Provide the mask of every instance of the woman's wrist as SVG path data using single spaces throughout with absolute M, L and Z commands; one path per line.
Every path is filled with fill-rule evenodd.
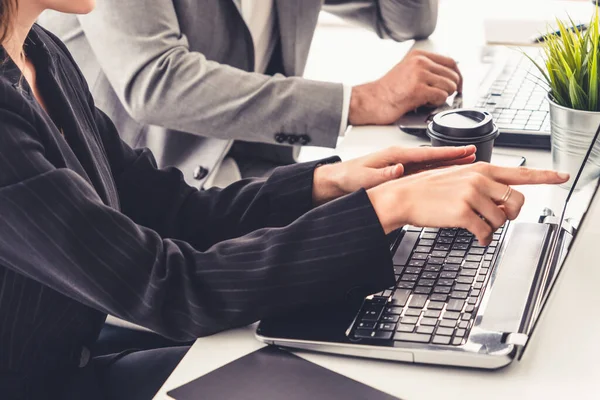
M 337 167 L 341 164 L 322 164 L 324 165 L 317 166 L 314 171 L 313 182 L 313 189 L 312 196 L 314 205 L 319 206 L 344 195 L 345 194 L 340 186 L 338 175 L 336 172 Z
M 398 190 L 391 190 L 391 187 L 376 187 L 367 191 L 367 194 L 383 229 L 386 234 L 388 234 L 408 223 L 407 216 L 409 205 L 405 198 L 400 198 L 403 196 L 398 196 Z

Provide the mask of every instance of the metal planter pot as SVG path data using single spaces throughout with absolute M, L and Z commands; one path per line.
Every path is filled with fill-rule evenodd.
M 571 178 L 564 186 L 570 188 L 575 177 L 588 150 L 594 135 L 600 123 L 600 112 L 581 111 L 560 106 L 548 97 L 549 104 L 551 128 L 551 147 L 553 170 L 571 173 Z M 578 188 L 600 176 L 600 149 L 596 145 L 588 161 L 589 166 L 583 171 Z

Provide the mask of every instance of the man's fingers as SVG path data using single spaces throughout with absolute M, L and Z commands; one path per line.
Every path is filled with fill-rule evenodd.
M 445 103 L 448 97 L 448 93 L 444 90 L 431 86 L 423 85 L 425 89 L 423 91 L 423 105 L 439 106 Z
M 375 169 L 371 169 L 362 183 L 362 188 L 367 189 L 371 188 L 392 180 L 400 178 L 404 173 L 404 168 L 402 164 L 395 165 L 383 168 Z
M 447 95 L 447 97 L 455 93 L 457 89 L 456 83 L 445 77 L 437 75 L 427 71 L 425 74 L 426 83 L 433 87 L 443 90 Z
M 457 86 L 461 83 L 461 79 L 460 74 L 448 67 L 432 62 L 430 68 L 429 66 L 429 71 L 434 74 L 440 76 L 444 77 L 454 82 Z
M 491 165 L 482 166 L 484 174 L 496 181 L 508 185 L 550 184 L 559 184 L 564 183 L 569 180 L 569 174 L 548 170 L 539 170 L 522 167 L 515 168 L 507 167 L 503 167 Z
M 452 58 L 433 53 L 427 52 L 421 52 L 421 54 L 438 64 L 440 64 L 452 70 L 459 75 L 458 92 L 461 93 L 462 91 L 462 84 L 463 80 L 462 75 L 459 70 L 457 62 Z

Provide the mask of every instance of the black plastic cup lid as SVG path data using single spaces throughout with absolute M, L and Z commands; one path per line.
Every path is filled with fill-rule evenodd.
M 455 109 L 439 113 L 435 115 L 429 129 L 438 136 L 445 136 L 449 138 L 459 139 L 474 139 L 486 136 L 492 133 L 496 130 L 492 117 L 488 112 L 469 109 Z

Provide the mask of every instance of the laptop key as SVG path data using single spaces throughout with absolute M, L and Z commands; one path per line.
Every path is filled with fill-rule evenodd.
M 450 299 L 447 305 L 446 310 L 449 311 L 455 311 L 459 312 L 462 311 L 463 307 L 464 307 L 465 301 L 460 299 Z
M 425 265 L 425 261 L 427 260 L 421 260 L 411 259 L 408 263 L 409 266 L 421 267 Z
M 427 227 L 423 229 L 423 232 L 430 233 L 436 233 L 440 231 L 440 229 L 438 228 Z
M 398 324 L 397 329 L 397 331 L 402 332 L 413 332 L 415 328 L 415 325 L 411 324 Z
M 477 275 L 476 282 L 481 283 L 483 283 L 484 282 L 486 277 L 484 276 L 486 275 L 479 275 L 478 277 Z
M 403 324 L 413 324 L 413 325 L 417 323 L 418 319 L 418 317 L 411 317 L 405 316 L 399 321 Z
M 467 299 L 467 303 L 471 305 L 476 305 L 478 299 L 476 298 L 478 297 L 470 297 Z
M 465 262 L 463 266 L 464 269 L 478 269 L 479 267 L 479 263 L 477 262 Z
M 454 242 L 454 238 L 450 237 L 441 237 L 438 239 L 438 243 L 447 244 L 452 244 Z
M 456 320 L 459 318 L 460 314 L 461 313 L 455 312 L 446 311 L 444 315 L 443 314 L 443 319 L 449 319 Z
M 417 281 L 418 277 L 418 274 L 410 274 L 404 273 L 402 276 L 401 281 L 408 281 L 413 282 Z
M 467 305 L 465 308 L 465 312 L 466 312 L 470 313 L 474 311 L 475 307 L 474 305 Z
M 414 267 L 410 266 L 412 267 L 406 267 L 405 272 L 405 273 L 410 274 L 420 274 L 422 270 L 422 267 Z
M 434 285 L 435 281 L 436 280 L 430 279 L 423 279 L 423 278 L 419 280 L 417 284 L 420 286 L 428 286 L 430 287 Z
M 386 314 L 399 315 L 402 313 L 403 307 L 398 306 L 388 306 L 390 307 L 386 307 L 384 311 Z
M 392 338 L 393 332 L 391 331 L 377 331 L 357 329 L 355 332 L 355 337 L 360 338 L 371 339 L 375 339 L 388 340 Z
M 430 246 L 417 246 L 414 251 L 416 252 L 414 253 L 430 253 L 432 249 L 432 247 Z
M 450 297 L 452 298 L 465 300 L 468 296 L 468 294 L 467 292 L 457 291 L 456 290 L 451 293 L 450 292 Z
M 433 232 L 429 233 L 426 232 L 421 235 L 421 239 L 436 239 L 438 234 Z
M 455 272 L 459 271 L 461 267 L 460 266 L 459 264 L 445 264 L 443 268 L 443 271 L 450 271 Z
M 393 323 L 397 323 L 399 320 L 399 315 L 390 314 L 386 314 L 381 317 L 381 321 L 384 322 Z
M 440 274 L 440 278 L 455 279 L 458 274 L 457 272 L 451 271 L 444 271 Z M 462 276 L 462 273 L 461 274 Z
M 467 321 L 460 321 L 458 325 L 458 326 L 460 329 L 464 329 L 468 328 L 469 322 Z
M 432 289 L 431 287 L 423 286 L 418 286 L 414 289 L 414 293 L 417 294 L 430 294 Z
M 409 307 L 414 308 L 423 308 L 429 296 L 420 294 L 416 294 L 412 296 L 412 297 L 409 304 Z
M 432 342 L 434 344 L 446 345 L 450 344 L 450 342 L 451 338 L 448 336 L 443 336 L 435 335 Z
M 473 277 L 477 275 L 477 270 L 471 269 L 463 269 L 462 271 L 461 269 L 460 275 L 463 276 Z
M 455 337 L 454 339 L 453 337 L 452 344 L 455 345 L 461 345 L 463 340 L 463 339 L 459 337 Z
M 429 343 L 431 339 L 431 335 L 429 334 L 411 333 L 400 332 L 396 332 L 396 335 L 394 336 L 394 340 L 399 341 L 417 342 L 422 343 Z
M 473 277 L 461 276 L 459 276 L 456 280 L 457 283 L 465 284 L 469 284 L 469 285 L 473 283 L 474 279 Z
M 360 321 L 357 326 L 358 328 L 365 329 L 374 329 L 377 323 L 374 321 Z
M 392 323 L 380 323 L 378 326 L 379 331 L 380 330 L 389 331 L 394 331 L 396 327 L 396 324 Z
M 481 291 L 482 290 L 477 289 L 473 289 L 471 292 L 471 296 L 475 296 L 476 297 L 480 295 Z
M 442 301 L 430 301 L 427 306 L 428 310 L 441 310 L 444 308 L 445 302 L 444 304 L 445 299 Z M 430 297 L 432 298 L 438 294 L 434 294 Z
M 435 293 L 430 296 L 430 298 L 431 302 L 428 304 L 432 304 L 434 302 L 445 302 L 447 298 L 447 295 L 445 294 L 439 293 Z M 429 309 L 429 306 L 428 307 Z
M 437 283 L 440 286 L 451 286 L 453 285 L 455 281 L 454 279 L 440 278 Z
M 422 239 L 418 242 L 418 246 L 433 246 L 434 244 L 434 240 L 428 239 Z
M 438 320 L 437 318 L 425 318 L 425 317 L 421 319 L 420 324 L 421 325 L 431 326 L 435 326 L 437 324 Z
M 483 248 L 473 248 L 469 250 L 469 254 L 478 255 L 483 255 L 485 253 L 485 249 Z
M 443 258 L 435 257 L 430 257 L 427 263 L 428 265 L 433 264 L 443 264 L 444 260 Z
M 464 257 L 466 254 L 467 253 L 463 250 L 452 250 L 451 252 L 450 250 L 449 256 L 454 257 Z
M 428 306 L 428 311 L 427 309 L 424 313 L 424 317 L 427 318 L 432 318 L 436 319 L 440 317 L 441 313 L 440 311 L 431 309 L 430 310 Z
M 452 250 L 460 250 L 464 251 L 469 249 L 469 244 L 461 243 L 456 243 L 452 246 Z
M 427 264 L 425 268 L 425 271 L 432 272 L 438 272 L 442 269 L 442 265 L 434 264 Z
M 472 287 L 468 284 L 464 284 L 458 283 L 454 286 L 454 290 L 457 291 L 463 291 L 468 292 L 471 288 Z
M 419 317 L 422 311 L 422 309 L 412 308 L 408 308 L 405 312 L 405 316 Z
M 453 332 L 454 334 L 454 328 L 440 327 L 436 330 L 436 334 L 439 335 L 452 336 Z
M 434 280 L 438 278 L 439 274 L 435 272 L 431 272 L 427 271 L 421 275 L 422 278 L 427 279 L 434 279 Z
M 432 257 L 438 257 L 443 258 L 447 257 L 448 253 L 449 252 L 445 251 L 434 250 L 431 254 Z
M 408 289 L 397 289 L 394 293 L 392 299 L 392 303 L 393 301 L 394 305 L 402 307 L 405 306 L 408 299 L 411 293 L 412 292 Z
M 447 257 L 446 259 L 446 263 L 449 264 L 460 264 L 463 262 L 463 258 L 461 257 Z
M 471 261 L 480 262 L 482 260 L 482 256 L 478 255 L 476 255 L 468 254 L 465 259 L 467 261 Z
M 434 289 L 434 293 L 439 293 L 446 294 L 446 295 L 450 293 L 451 289 L 451 287 L 449 286 L 436 286 Z
M 417 329 L 416 333 L 428 334 L 432 334 L 435 328 L 434 326 L 419 326 Z
M 457 321 L 455 320 L 448 319 L 444 319 L 440 321 L 439 326 L 441 327 L 454 328 L 456 325 Z
M 461 338 L 465 336 L 466 332 L 466 330 L 464 329 L 457 329 L 456 332 L 455 336 L 460 337 L 461 337 Z
M 443 251 L 449 251 L 451 248 L 451 246 L 452 245 L 448 244 L 439 243 L 435 245 L 434 250 Z
M 411 261 L 414 260 L 425 260 L 428 258 L 428 254 L 424 253 L 416 253 L 411 257 Z
M 415 287 L 415 283 L 413 282 L 407 282 L 401 281 L 396 285 L 398 289 L 412 289 Z

